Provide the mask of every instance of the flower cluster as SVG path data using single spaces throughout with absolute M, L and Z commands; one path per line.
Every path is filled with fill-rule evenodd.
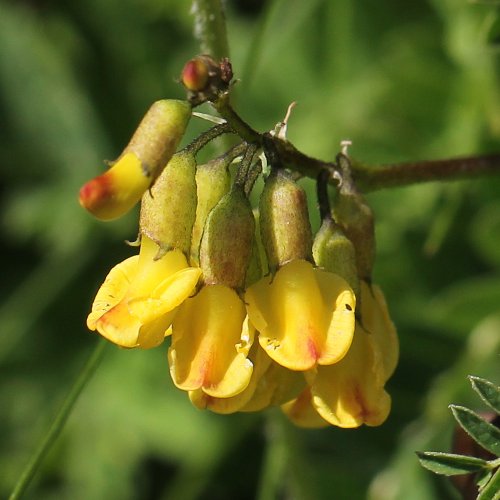
M 201 143 L 174 153 L 191 116 L 191 105 L 182 101 L 158 101 L 147 114 L 126 150 L 107 172 L 86 184 L 80 192 L 81 204 L 99 218 L 110 219 L 126 213 L 142 196 L 139 229 L 140 252 L 114 267 L 99 290 L 87 320 L 88 327 L 119 346 L 146 348 L 158 346 L 169 336 L 168 362 L 173 383 L 186 392 L 194 406 L 220 413 L 256 411 L 278 405 L 293 422 L 303 427 L 379 425 L 387 418 L 391 400 L 384 387 L 395 368 L 398 355 L 398 342 L 381 290 L 370 281 L 373 258 L 373 220 L 369 209 L 348 178 L 348 157 L 338 157 L 346 171 L 332 208 L 325 199 L 326 183 L 318 179 L 323 225 L 314 237 L 311 228 L 306 193 L 267 149 L 244 143 L 208 163 L 197 165 L 196 154 Z M 262 167 L 259 155 L 267 155 L 269 165 L 258 207 L 253 208 L 248 198 Z M 190 67 L 190 90 L 197 87 Z

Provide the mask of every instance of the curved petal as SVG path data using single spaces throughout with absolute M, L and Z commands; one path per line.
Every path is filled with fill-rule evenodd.
M 138 256 L 134 256 L 129 258 L 112 268 L 96 295 L 92 306 L 92 310 L 87 319 L 87 325 L 90 330 L 95 330 L 98 320 L 111 309 L 117 305 L 125 296 L 129 288 L 130 284 L 135 278 L 137 271 Z
M 379 354 L 373 336 L 360 327 L 356 327 L 353 342 L 346 356 L 338 363 L 331 365 L 318 367 L 316 376 L 310 380 L 314 407 L 323 418 L 333 425 L 346 428 L 358 427 L 363 424 L 374 426 L 382 424 L 389 414 L 391 403 L 390 397 L 380 382 L 379 370 L 383 367 L 378 363 Z
M 380 360 L 384 368 L 380 371 L 381 379 L 381 383 L 385 383 L 393 373 L 397 365 L 399 354 L 399 344 L 396 330 L 393 323 L 390 318 L 386 302 L 383 294 L 380 288 L 376 285 L 370 285 L 365 282 L 361 282 L 361 321 L 364 328 L 373 335 L 377 344 L 380 355 Z
M 201 389 L 210 396 L 218 398 L 231 397 L 243 391 L 249 384 L 253 368 L 251 361 L 247 357 L 248 349 L 242 348 L 245 340 L 242 336 L 242 329 L 245 316 L 245 306 L 234 290 L 222 285 L 205 286 L 195 297 L 186 300 L 180 309 L 173 323 L 172 336 L 172 344 L 169 350 L 170 371 L 175 385 L 181 389 L 191 391 Z
M 100 334 L 108 340 L 122 347 L 130 348 L 138 346 L 138 341 L 139 331 L 142 325 L 138 319 L 130 315 L 126 304 L 123 300 L 112 308 L 105 314 L 96 321 L 95 328 Z
M 316 279 L 320 289 L 325 305 L 325 314 L 327 318 L 327 330 L 319 359 L 317 364 L 324 365 L 329 365 L 337 362 L 343 358 L 351 346 L 355 328 L 355 310 L 356 300 L 354 294 L 346 281 L 337 275 L 323 270 L 315 269 Z
M 281 406 L 281 408 L 284 413 L 293 423 L 299 427 L 308 428 L 320 428 L 328 426 L 330 424 L 320 416 L 312 404 L 310 388 L 306 388 L 297 398 Z
M 279 364 L 291 370 L 303 371 L 308 370 L 319 364 L 331 364 L 341 359 L 349 348 L 354 330 L 354 315 L 355 299 L 351 289 L 343 279 L 331 273 L 313 268 L 312 264 L 303 260 L 296 260 L 286 264 L 277 272 L 274 278 L 266 277 L 250 287 L 245 296 L 250 320 L 260 332 L 259 341 L 269 356 Z
M 173 274 L 161 282 L 152 292 L 150 296 L 131 298 L 128 302 L 129 312 L 143 323 L 145 323 L 156 320 L 160 316 L 172 311 L 191 295 L 198 281 L 201 271 L 199 268 L 187 268 Z

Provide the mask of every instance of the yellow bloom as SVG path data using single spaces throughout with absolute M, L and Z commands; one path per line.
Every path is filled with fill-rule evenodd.
M 218 398 L 210 396 L 201 390 L 190 391 L 189 396 L 192 403 L 200 409 L 209 409 L 217 413 L 226 414 L 238 411 L 247 412 L 256 412 L 271 406 L 278 406 L 296 397 L 304 387 L 306 383 L 303 373 L 286 369 L 272 360 L 264 351 L 258 343 L 253 343 L 248 356 L 253 365 L 253 371 L 248 386 L 241 392 L 234 396 L 226 398 Z
M 249 384 L 253 369 L 253 365 L 247 356 L 254 338 L 244 326 L 246 314 L 244 304 L 235 291 L 227 286 L 218 284 L 203 287 L 198 294 L 184 303 L 174 321 L 172 328 L 172 344 L 169 350 L 169 360 L 171 375 L 176 386 L 182 390 L 191 391 L 201 390 L 209 396 L 219 398 L 228 398 L 242 392 Z
M 297 398 L 283 405 L 282 406 L 282 410 L 286 415 L 296 426 L 306 428 L 319 428 L 328 426 L 329 422 L 322 418 L 316 410 L 312 403 L 312 396 L 310 387 L 305 388 Z
M 374 426 L 382 424 L 389 414 L 391 403 L 390 397 L 383 387 L 396 367 L 398 356 L 398 341 L 395 329 L 389 317 L 385 300 L 382 293 L 378 287 L 361 282 L 361 323 L 357 324 L 352 345 L 347 354 L 340 362 L 329 366 L 321 366 L 305 375 L 310 384 L 310 391 L 312 398 L 312 405 L 321 417 L 333 425 L 348 428 L 357 427 L 363 424 Z M 299 420 L 310 411 L 305 404 L 301 409 L 297 402 L 294 408 L 285 408 L 285 413 L 295 412 L 292 416 Z
M 330 365 L 341 360 L 350 347 L 354 331 L 355 317 L 355 297 L 348 284 L 340 277 L 332 273 L 315 268 L 309 262 L 302 260 L 294 260 L 281 267 L 274 277 L 265 277 L 248 289 L 245 295 L 249 319 L 260 333 L 259 342 L 268 355 L 279 364 L 291 370 L 306 371 L 318 365 Z
M 158 345 L 163 341 L 166 331 L 171 323 L 177 308 L 193 291 L 201 272 L 198 268 L 190 268 L 182 252 L 178 250 L 169 251 L 159 259 L 155 260 L 159 247 L 149 238 L 142 236 L 140 254 L 125 260 L 112 269 L 97 294 L 86 323 L 90 330 L 96 330 L 104 337 L 122 347 L 134 347 L 149 348 Z

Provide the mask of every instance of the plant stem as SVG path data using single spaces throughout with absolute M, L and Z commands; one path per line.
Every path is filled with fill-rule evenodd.
M 386 188 L 406 186 L 417 183 L 435 181 L 446 181 L 476 178 L 480 176 L 500 174 L 500 154 L 495 154 L 449 159 L 413 162 L 385 165 L 377 167 L 363 164 L 351 158 L 352 175 L 355 186 L 362 192 L 368 192 Z M 229 93 L 225 93 L 213 103 L 214 107 L 227 122 L 235 133 L 247 142 L 262 146 L 266 143 L 270 146 L 282 165 L 303 175 L 315 179 L 321 171 L 326 170 L 333 172 L 338 170 L 338 165 L 334 162 L 323 161 L 306 155 L 297 149 L 291 142 L 268 133 L 262 134 L 256 131 L 245 122 L 232 108 L 229 101 Z M 335 176 L 330 176 L 330 183 L 336 184 Z
M 192 5 L 192 12 L 195 17 L 195 36 L 199 41 L 202 52 L 212 56 L 214 59 L 219 60 L 225 57 L 229 57 L 229 50 L 224 12 L 221 0 L 193 0 Z
M 500 153 L 480 156 L 466 157 L 453 159 L 412 162 L 375 167 L 371 167 L 353 162 L 353 178 L 360 190 L 366 192 L 386 188 L 404 186 L 422 182 L 470 179 L 486 175 L 500 174 Z
M 256 131 L 241 118 L 234 110 L 230 104 L 228 91 L 218 97 L 212 104 L 216 110 L 227 122 L 235 133 L 239 135 L 244 140 L 250 144 L 262 145 L 262 135 Z
M 100 339 L 75 381 L 53 421 L 47 433 L 36 449 L 14 488 L 8 500 L 16 500 L 20 498 L 26 490 L 44 458 L 59 435 L 63 428 L 80 394 L 85 386 L 92 376 L 99 364 L 104 354 L 107 343 L 104 339 Z
M 197 137 L 189 144 L 185 148 L 185 150 L 189 151 L 195 155 L 204 147 L 210 142 L 221 135 L 226 133 L 231 132 L 231 128 L 228 123 L 224 123 L 215 126 L 209 129 Z

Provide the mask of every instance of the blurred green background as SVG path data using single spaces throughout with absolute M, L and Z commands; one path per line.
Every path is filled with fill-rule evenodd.
M 378 257 L 374 280 L 383 287 L 401 339 L 401 362 L 388 388 L 393 398 L 393 412 L 382 428 L 302 430 L 281 427 L 274 414 L 220 416 L 196 410 L 170 381 L 164 346 L 151 351 L 125 351 L 109 345 L 103 363 L 78 402 L 63 433 L 48 456 L 26 497 L 36 499 L 234 499 L 270 498 L 261 493 L 262 478 L 276 482 L 276 498 L 317 499 L 429 500 L 457 498 L 448 483 L 419 467 L 414 450 L 449 450 L 454 420 L 446 405 L 454 402 L 482 409 L 465 376 L 470 373 L 500 382 L 500 177 L 456 183 L 434 183 L 373 193 L 368 196 L 377 216 Z M 187 0 L 0 0 L 0 223 L 2 268 L 0 286 L 0 497 L 6 497 L 98 339 L 85 329 L 85 319 L 96 291 L 110 267 L 135 252 L 122 243 L 136 235 L 136 212 L 115 223 L 98 223 L 79 207 L 76 195 L 81 184 L 104 169 L 103 160 L 116 158 L 149 105 L 160 97 L 183 97 L 182 87 L 175 81 L 185 61 L 199 51 Z M 282 118 L 290 101 L 298 101 L 289 124 L 289 137 L 303 152 L 326 159 L 335 158 L 341 139 L 352 139 L 351 155 L 360 161 L 376 164 L 480 154 L 500 150 L 499 58 L 497 9 L 493 3 L 472 3 L 465 0 L 432 0 L 415 2 L 354 0 L 227 0 L 227 17 L 231 56 L 236 77 L 236 108 L 255 128 L 266 131 Z M 198 119 L 189 126 L 190 138 L 205 127 Z

